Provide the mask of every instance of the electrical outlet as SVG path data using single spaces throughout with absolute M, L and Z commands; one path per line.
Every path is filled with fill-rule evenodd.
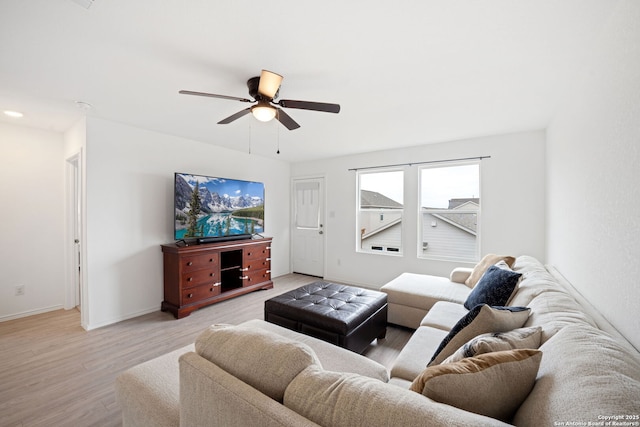
M 15 286 L 15 296 L 21 296 L 25 294 L 25 286 L 24 284 L 20 284 Z

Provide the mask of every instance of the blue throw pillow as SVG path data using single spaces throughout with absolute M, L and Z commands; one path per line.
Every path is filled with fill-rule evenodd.
M 480 304 L 485 304 L 493 306 L 502 306 L 506 305 L 512 294 L 522 274 L 509 270 L 503 269 L 494 265 L 487 270 L 469 295 L 463 306 L 469 310 Z

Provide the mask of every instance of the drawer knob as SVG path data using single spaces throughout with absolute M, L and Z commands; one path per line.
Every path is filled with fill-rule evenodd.
M 187 266 L 192 266 L 193 265 L 193 261 L 192 263 L 191 261 L 187 263 Z
M 239 279 L 242 280 L 248 280 L 249 278 L 249 276 L 240 276 Z
M 240 268 L 239 271 L 244 272 L 244 271 L 248 271 L 250 268 L 250 266 L 245 267 L 247 268 Z
M 218 287 L 221 286 L 221 282 L 217 282 L 213 284 L 214 287 Z
M 269 257 L 265 259 L 267 260 L 265 261 L 271 261 L 271 258 Z
M 267 246 L 266 248 L 267 250 L 271 250 L 271 246 Z
M 213 271 L 211 274 L 210 272 L 210 277 L 213 277 L 214 275 Z
M 209 261 L 209 262 L 213 262 L 213 258 L 212 257 Z
M 191 292 L 189 295 L 188 293 L 188 298 L 192 298 L 193 296 L 193 295 Z
M 194 279 L 191 277 L 190 277 L 186 280 L 189 282 L 190 282 Z

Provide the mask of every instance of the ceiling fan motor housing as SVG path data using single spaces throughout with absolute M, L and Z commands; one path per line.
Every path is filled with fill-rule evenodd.
M 269 99 L 261 95 L 258 91 L 260 79 L 260 78 L 261 77 L 257 76 L 249 79 L 247 82 L 248 91 L 251 97 L 255 99 L 257 101 L 264 99 Z M 277 97 L 279 93 L 279 89 L 278 89 L 273 99 L 277 98 Z

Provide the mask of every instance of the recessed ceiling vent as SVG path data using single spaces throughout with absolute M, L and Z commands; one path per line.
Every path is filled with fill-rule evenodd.
M 85 8 L 85 9 L 89 9 L 93 4 L 95 0 L 71 0 L 75 3 Z

